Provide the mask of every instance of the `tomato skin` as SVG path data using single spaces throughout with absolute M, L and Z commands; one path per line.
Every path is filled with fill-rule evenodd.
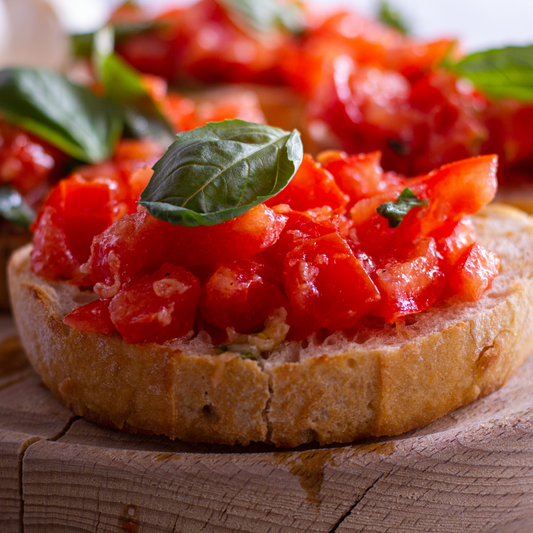
M 330 172 L 341 190 L 350 197 L 350 201 L 346 208 L 350 209 L 359 200 L 379 195 L 396 188 L 400 191 L 406 186 L 406 179 L 391 173 L 384 173 L 380 164 L 381 152 L 374 152 L 349 156 L 342 152 L 329 151 L 319 154 L 318 159 L 324 164 L 324 169 Z
M 392 323 L 407 315 L 420 312 L 426 309 L 436 301 L 442 292 L 445 284 L 445 277 L 441 267 L 441 261 L 434 238 L 416 240 L 411 246 L 396 252 L 396 254 L 382 259 L 373 275 L 374 280 L 382 298 L 377 309 L 372 313 L 384 317 L 386 321 Z
M 110 318 L 126 343 L 154 342 L 161 343 L 171 339 L 181 337 L 191 330 L 194 321 L 200 295 L 200 285 L 198 279 L 184 268 L 167 263 L 151 275 L 143 276 L 129 287 L 121 290 L 111 301 L 109 305 Z
M 340 208 L 344 208 L 348 202 L 348 197 L 341 191 L 332 175 L 319 164 L 314 161 L 310 155 L 305 154 L 303 158 L 302 163 L 294 176 L 287 186 L 277 195 L 266 202 L 267 205 L 272 206 L 280 204 L 287 204 L 293 209 L 297 211 L 304 211 L 320 207 L 327 205 L 333 209 Z
M 130 283 L 139 272 L 144 269 L 144 273 L 152 271 L 165 260 L 181 266 L 191 266 L 243 259 L 256 254 L 269 247 L 279 238 L 287 219 L 264 205 L 259 205 L 239 217 L 217 225 L 192 228 L 173 225 L 153 218 L 143 207 L 136 213 L 118 221 L 94 239 L 91 256 L 85 268 L 95 284 L 95 291 L 102 297 L 112 297 L 122 285 Z
M 439 251 L 443 257 L 444 261 L 447 266 L 452 266 L 456 264 L 466 250 L 476 242 L 476 234 L 475 229 L 471 221 L 468 217 L 462 217 L 459 221 L 451 225 L 445 226 L 440 234 L 442 235 L 437 242 Z
M 500 265 L 500 261 L 496 254 L 475 243 L 470 246 L 463 254 L 460 259 L 448 275 L 448 283 L 456 292 L 471 301 L 476 301 L 480 299 L 483 294 L 491 285 L 493 280 L 498 274 Z
M 80 265 L 70 249 L 64 229 L 64 219 L 55 207 L 45 206 L 41 213 L 36 225 L 33 240 L 33 248 L 31 254 L 31 267 L 33 272 L 38 275 L 51 279 L 71 279 L 76 276 Z
M 283 230 L 278 239 L 266 252 L 274 258 L 280 266 L 284 263 L 286 255 L 294 248 L 308 239 L 321 237 L 330 233 L 334 233 L 337 229 L 331 217 L 317 217 L 308 212 L 302 212 L 294 211 L 287 207 L 278 206 L 275 210 L 283 215 L 287 220 Z
M 232 327 L 241 333 L 247 333 L 255 331 L 263 327 L 268 316 L 276 309 L 280 307 L 288 307 L 286 299 L 277 286 L 268 279 L 270 267 L 257 259 L 253 258 L 247 260 L 225 264 L 218 267 L 206 284 L 200 305 L 201 311 L 208 322 L 220 328 Z
M 99 299 L 84 305 L 75 307 L 63 320 L 63 323 L 71 328 L 86 332 L 94 333 L 109 334 L 115 331 L 115 327 L 111 320 L 109 310 L 110 300 Z
M 301 317 L 308 316 L 311 324 L 332 329 L 337 329 L 351 326 L 376 306 L 380 298 L 378 290 L 360 262 L 355 256 L 346 242 L 336 232 L 316 239 L 308 240 L 291 251 L 285 259 L 285 276 L 284 283 L 290 302 L 291 310 Z

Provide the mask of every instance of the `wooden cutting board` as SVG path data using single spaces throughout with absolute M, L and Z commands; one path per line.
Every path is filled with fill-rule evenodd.
M 393 439 L 371 439 L 356 444 L 324 447 L 310 446 L 290 451 L 258 444 L 243 448 L 189 444 L 160 437 L 135 436 L 100 428 L 77 417 L 55 400 L 26 362 L 8 321 L 0 319 L 0 402 L 0 532 L 140 532 L 340 532 L 480 532 L 505 533 L 533 531 L 533 358 L 499 391 L 428 426 Z

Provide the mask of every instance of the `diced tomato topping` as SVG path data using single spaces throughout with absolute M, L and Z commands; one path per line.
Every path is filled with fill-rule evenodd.
M 441 268 L 437 247 L 434 238 L 420 239 L 396 255 L 381 260 L 375 272 L 373 277 L 382 299 L 378 307 L 373 313 L 383 317 L 389 322 L 394 322 L 404 316 L 425 310 L 435 302 L 442 292 L 445 282 L 444 274 Z
M 110 300 L 99 299 L 84 305 L 76 307 L 63 319 L 63 323 L 70 327 L 84 332 L 108 334 L 115 331 L 115 327 L 110 317 L 109 306 Z
M 406 185 L 406 179 L 391 173 L 384 173 L 380 165 L 381 153 L 375 152 L 350 156 L 342 152 L 329 151 L 319 154 L 318 159 L 324 166 L 325 170 L 329 171 L 342 191 L 351 198 L 347 208 L 351 207 L 359 200 L 379 195 L 396 187 L 400 192 Z
M 332 175 L 319 164 L 314 161 L 311 156 L 305 154 L 301 165 L 295 175 L 286 187 L 278 194 L 266 203 L 271 206 L 281 204 L 288 204 L 293 209 L 299 211 L 304 211 L 319 207 L 326 205 L 333 209 L 340 208 L 344 208 L 348 202 L 348 197 L 341 191 Z
M 337 329 L 352 326 L 364 315 L 375 308 L 380 298 L 377 288 L 361 263 L 355 256 L 346 242 L 336 232 L 316 239 L 308 240 L 291 251 L 285 259 L 285 286 L 290 302 L 291 308 L 301 317 L 307 316 L 312 330 L 317 326 Z
M 31 264 L 33 272 L 44 277 L 52 279 L 71 279 L 76 276 L 80 264 L 75 257 L 69 247 L 64 228 L 64 220 L 54 207 L 45 206 L 41 212 L 38 220 L 33 239 L 33 247 L 31 255 Z
M 315 217 L 311 212 L 301 212 L 293 211 L 284 205 L 280 205 L 276 210 L 286 218 L 287 222 L 278 240 L 268 249 L 268 253 L 274 257 L 279 265 L 283 265 L 285 258 L 289 252 L 304 241 L 311 238 L 316 238 L 330 233 L 334 233 L 337 229 L 331 216 Z
M 263 261 L 253 258 L 252 259 L 221 265 L 208 280 L 205 286 L 205 292 L 201 302 L 201 311 L 208 322 L 220 328 L 234 327 L 240 333 L 250 332 L 261 329 L 269 315 L 278 307 L 287 307 L 287 301 L 278 287 L 269 278 L 269 271 L 275 270 L 272 266 L 266 265 Z
M 451 225 L 444 226 L 443 231 L 438 233 L 445 234 L 437 241 L 439 250 L 444 259 L 445 263 L 449 266 L 455 265 L 465 251 L 475 243 L 476 239 L 476 235 L 474 227 L 469 218 L 463 217 L 458 222 Z
M 500 261 L 497 255 L 476 243 L 471 245 L 465 252 L 449 274 L 448 281 L 451 287 L 459 294 L 472 301 L 479 300 L 483 294 L 491 285 L 493 280 L 498 274 L 500 265 Z
M 198 279 L 184 268 L 167 263 L 151 275 L 143 276 L 128 288 L 123 289 L 110 301 L 109 308 L 111 321 L 127 343 L 153 342 L 162 343 L 168 340 L 182 336 L 192 329 L 200 294 L 200 285 Z
M 92 253 L 87 264 L 87 271 L 91 274 L 97 294 L 103 297 L 112 297 L 124 283 L 129 283 L 141 269 L 150 271 L 166 260 L 182 266 L 190 266 L 242 259 L 252 256 L 271 246 L 279 237 L 286 222 L 286 217 L 278 214 L 264 205 L 259 205 L 238 218 L 217 225 L 192 228 L 172 225 L 154 218 L 141 208 L 137 213 L 123 218 L 94 239 Z

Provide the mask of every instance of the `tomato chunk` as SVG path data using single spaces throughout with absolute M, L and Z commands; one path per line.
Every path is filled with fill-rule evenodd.
M 33 248 L 31 254 L 31 266 L 34 273 L 50 279 L 71 279 L 77 274 L 80 264 L 73 254 L 69 247 L 66 235 L 64 229 L 64 220 L 58 210 L 47 205 L 41 212 L 34 231 L 33 244 Z
M 348 202 L 348 198 L 340 189 L 332 175 L 320 165 L 313 160 L 311 156 L 305 154 L 301 165 L 295 175 L 286 187 L 278 194 L 267 202 L 268 205 L 286 204 L 290 205 L 292 209 L 299 211 L 304 211 L 326 205 L 334 209 L 341 207 L 344 208 Z
M 473 301 L 479 300 L 483 294 L 491 285 L 493 280 L 498 274 L 500 265 L 500 261 L 497 255 L 476 243 L 470 246 L 465 252 L 455 267 L 449 275 L 448 281 L 451 287 L 460 294 Z
M 193 228 L 177 226 L 158 220 L 150 215 L 142 208 L 135 214 L 123 218 L 94 239 L 91 257 L 84 268 L 91 276 L 95 285 L 95 291 L 102 297 L 113 297 L 124 283 L 129 283 L 142 269 L 144 274 L 154 270 L 165 260 L 181 266 L 190 266 L 242 259 L 249 257 L 272 245 L 278 238 L 286 222 L 286 218 L 263 205 L 259 205 L 240 217 L 218 225 Z
M 348 209 L 361 199 L 379 195 L 395 189 L 401 190 L 406 187 L 406 179 L 393 173 L 384 173 L 380 165 L 381 153 L 377 152 L 349 156 L 342 152 L 331 151 L 319 154 L 318 158 L 323 164 L 325 170 L 329 171 L 342 191 L 350 197 L 350 201 L 347 207 Z
M 184 268 L 167 263 L 151 275 L 142 277 L 129 287 L 120 291 L 110 302 L 109 309 L 111 321 L 127 343 L 153 342 L 162 343 L 168 340 L 181 337 L 190 331 L 193 324 L 200 295 L 200 285 L 198 279 Z
M 285 261 L 285 278 L 284 282 L 291 306 L 300 316 L 308 316 L 312 323 L 322 327 L 337 329 L 354 325 L 360 318 L 375 307 L 380 299 L 379 293 L 374 283 L 348 245 L 339 235 L 333 233 L 316 239 L 306 241 L 288 254 Z
M 416 241 L 409 248 L 403 249 L 395 256 L 383 259 L 374 273 L 374 279 L 382 298 L 381 302 L 375 312 L 379 316 L 383 316 L 387 321 L 392 323 L 404 316 L 423 311 L 435 302 L 442 292 L 445 282 L 444 274 L 441 269 L 436 243 L 433 237 Z
M 205 292 L 200 304 L 202 312 L 208 322 L 220 328 L 234 327 L 238 332 L 245 333 L 255 331 L 262 328 L 270 313 L 280 307 L 287 307 L 287 301 L 277 286 L 268 279 L 272 267 L 259 260 L 253 259 L 221 265 L 214 273 L 208 281 L 205 287 Z
M 111 320 L 109 310 L 110 300 L 100 299 L 84 305 L 75 307 L 63 320 L 63 323 L 70 327 L 84 332 L 109 334 L 115 330 L 115 327 Z

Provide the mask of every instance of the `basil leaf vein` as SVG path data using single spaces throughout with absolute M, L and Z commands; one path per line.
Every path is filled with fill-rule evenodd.
M 388 220 L 390 228 L 398 227 L 407 213 L 413 208 L 427 205 L 430 201 L 427 199 L 419 199 L 409 188 L 405 188 L 401 193 L 395 202 L 387 202 L 379 205 L 377 209 L 378 214 Z
M 35 219 L 36 213 L 25 201 L 19 192 L 9 186 L 0 186 L 0 216 L 7 220 L 12 222 L 26 229 L 28 229 L 31 224 Z
M 59 148 L 73 157 L 86 162 L 95 163 L 107 159 L 112 153 L 123 130 L 123 120 L 120 111 L 113 103 L 100 98 L 81 86 L 76 85 L 57 73 L 42 69 L 20 68 L 9 68 L 0 71 L 0 112 L 7 121 L 23 128 Z
M 236 119 L 206 125 L 191 131 L 179 133 L 176 140 L 169 148 L 164 156 L 155 164 L 152 178 L 141 196 L 140 202 L 155 217 L 174 224 L 186 226 L 213 225 L 238 217 L 260 203 L 274 196 L 287 185 L 299 167 L 303 157 L 303 148 L 298 130 L 287 132 L 277 128 Z
M 454 63 L 448 60 L 444 66 L 454 72 L 457 76 L 469 79 L 477 88 L 494 98 L 512 98 L 522 101 L 533 101 L 533 45 L 527 46 L 512 46 L 473 53 Z

